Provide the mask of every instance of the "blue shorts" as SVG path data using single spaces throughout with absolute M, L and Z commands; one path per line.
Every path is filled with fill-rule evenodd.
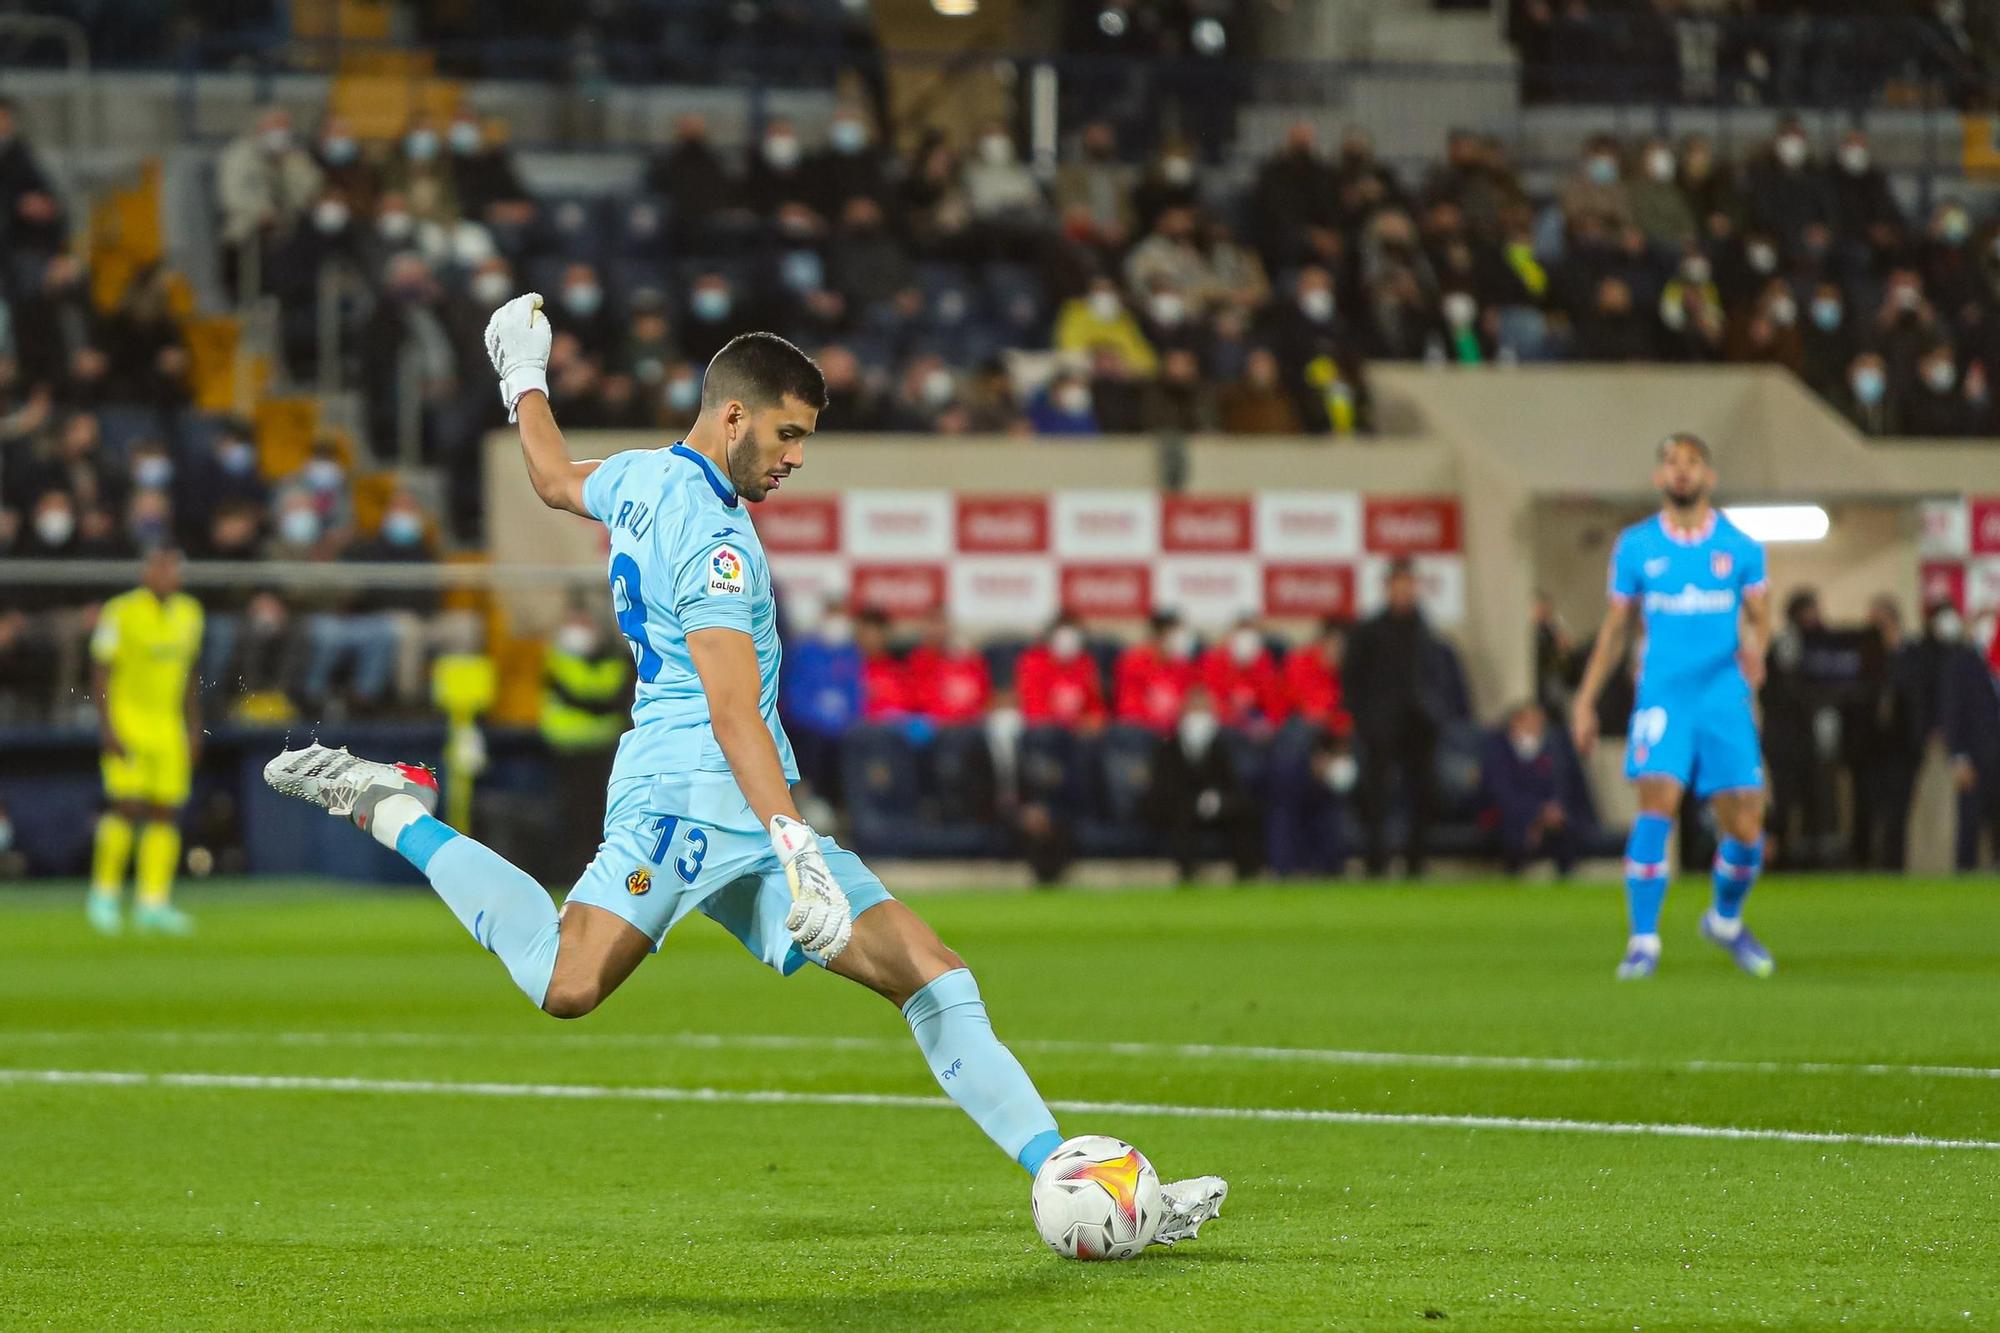
M 1657 776 L 1671 777 L 1702 799 L 1722 791 L 1762 788 L 1765 784 L 1760 742 L 1748 689 L 1739 679 L 1702 694 L 1691 693 L 1650 695 L 1642 690 L 1630 722 L 1625 770 L 1629 779 Z
M 695 791 L 681 784 L 634 779 L 614 783 L 609 793 L 601 849 L 566 898 L 611 912 L 648 936 L 656 952 L 668 931 L 693 909 L 716 921 L 765 964 L 788 976 L 807 961 L 824 962 L 798 948 L 784 922 L 793 902 L 787 878 L 763 829 L 741 827 L 748 812 L 730 783 L 728 800 L 712 787 Z M 892 896 L 855 854 L 823 836 L 820 842 L 829 868 L 847 897 L 854 918 Z

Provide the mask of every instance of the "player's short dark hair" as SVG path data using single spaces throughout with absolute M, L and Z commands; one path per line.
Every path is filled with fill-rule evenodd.
M 1704 462 L 1712 465 L 1714 460 L 1712 449 L 1704 440 L 1690 432 L 1674 432 L 1664 437 L 1656 447 L 1656 460 L 1664 462 L 1669 452 L 1675 447 L 1683 444 L 1694 448 L 1700 455 Z
M 1402 555 L 1392 558 L 1387 568 L 1386 577 L 1391 580 L 1402 577 L 1414 577 L 1416 572 L 1416 566 L 1413 558 L 1407 555 Z
M 701 402 L 706 409 L 734 399 L 756 409 L 773 406 L 790 396 L 819 411 L 827 404 L 825 381 L 819 366 L 793 343 L 771 332 L 749 332 L 733 338 L 714 355 L 705 370 Z

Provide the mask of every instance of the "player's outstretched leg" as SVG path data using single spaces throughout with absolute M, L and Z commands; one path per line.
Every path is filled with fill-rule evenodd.
M 1650 978 L 1657 969 L 1661 947 L 1659 924 L 1668 886 L 1667 848 L 1672 826 L 1672 816 L 1657 810 L 1643 809 L 1636 818 L 1627 842 L 1625 875 L 1630 931 L 1627 948 L 1616 974 L 1622 980 Z
M 1742 971 L 1761 980 L 1775 974 L 1774 958 L 1742 921 L 1745 901 L 1761 869 L 1763 853 L 1762 829 L 1763 803 L 1761 790 L 1718 794 L 1715 800 L 1716 814 L 1723 833 L 1713 867 L 1714 904 L 1701 920 L 1701 935 L 1725 951 Z
M 415 865 L 478 943 L 501 959 L 518 987 L 540 1008 L 548 995 L 562 934 L 553 901 L 540 883 L 489 849 L 433 817 L 439 796 L 435 775 L 416 765 L 375 763 L 315 743 L 299 751 L 285 751 L 265 766 L 265 781 L 277 791 L 313 802 L 332 814 L 348 819 Z
M 971 972 L 923 920 L 902 903 L 889 899 L 863 911 L 855 920 L 853 936 L 844 951 L 829 964 L 829 970 L 861 983 L 898 1005 L 940 1086 L 1002 1150 L 1033 1175 L 1063 1141 L 1054 1117 L 1017 1058 L 998 1040 Z M 1166 1244 L 1193 1237 L 1203 1224 L 1217 1215 L 1228 1189 L 1219 1177 L 1206 1176 L 1162 1185 L 1165 1214 L 1154 1240 Z

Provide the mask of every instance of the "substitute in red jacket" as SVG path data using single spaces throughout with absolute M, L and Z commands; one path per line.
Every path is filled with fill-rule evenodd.
M 1329 619 L 1322 621 L 1315 637 L 1290 650 L 1282 669 L 1285 715 L 1300 717 L 1339 735 L 1348 735 L 1353 722 L 1344 705 L 1341 669 L 1346 647 L 1346 626 L 1340 621 Z
M 1104 724 L 1107 714 L 1102 684 L 1095 661 L 1085 651 L 1082 631 L 1074 618 L 1065 615 L 1057 620 L 1044 640 L 1026 649 L 1017 662 L 1015 683 L 1023 715 L 1029 725 L 1055 725 L 1094 729 Z
M 1284 693 L 1280 671 L 1254 619 L 1246 618 L 1238 623 L 1224 640 L 1208 649 L 1200 658 L 1200 677 L 1212 696 L 1215 710 L 1224 726 L 1239 726 L 1259 722 L 1275 723 L 1284 717 Z
M 1188 690 L 1198 683 L 1195 636 L 1173 612 L 1158 612 L 1152 619 L 1149 637 L 1122 650 L 1114 665 L 1113 713 L 1118 721 L 1164 733 L 1176 727 Z
M 946 725 L 976 722 L 984 716 L 992 693 L 989 669 L 983 656 L 971 644 L 953 632 L 943 614 L 935 613 L 925 619 L 918 645 L 911 650 L 904 662 L 905 683 L 912 710 L 936 723 Z
M 855 620 L 855 642 L 862 655 L 862 716 L 865 721 L 878 722 L 905 716 L 915 711 L 906 666 L 891 652 L 888 619 L 882 611 L 871 608 L 860 613 Z

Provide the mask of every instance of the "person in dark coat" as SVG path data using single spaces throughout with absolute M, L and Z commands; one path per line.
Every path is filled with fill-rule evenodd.
M 1940 720 L 1958 794 L 1954 865 L 1959 872 L 1970 872 L 1981 866 L 1980 832 L 1989 831 L 1994 849 L 2000 849 L 2000 691 L 1979 649 L 1964 641 L 1956 612 L 1946 608 L 1934 622 L 1934 633 L 1949 646 L 1940 654 Z
M 1552 859 L 1559 875 L 1567 877 L 1577 860 L 1580 827 L 1587 808 L 1581 798 L 1581 777 L 1576 761 L 1550 726 L 1542 706 L 1530 700 L 1515 707 L 1501 726 L 1492 729 L 1484 740 L 1480 773 L 1484 797 L 1497 814 L 1503 862 L 1509 875 L 1518 875 L 1528 862 L 1542 856 Z
M 1233 762 L 1207 688 L 1198 685 L 1189 690 L 1175 733 L 1161 738 L 1154 753 L 1147 803 L 1153 823 L 1163 836 L 1182 883 L 1191 882 L 1203 858 L 1201 844 L 1205 834 L 1220 834 L 1239 883 L 1256 875 L 1261 862 L 1261 829 L 1251 797 Z
M 1924 657 L 1903 633 L 1901 612 L 1894 597 L 1882 596 L 1872 602 L 1869 613 L 1871 636 L 1864 649 L 1865 696 L 1852 721 L 1850 755 L 1854 813 L 1854 863 L 1861 868 L 1900 872 L 1905 868 L 1909 813 L 1926 743 Z
M 1414 565 L 1401 557 L 1389 566 L 1386 607 L 1357 627 L 1350 639 L 1343 678 L 1360 745 L 1362 770 L 1359 792 L 1369 874 L 1385 874 L 1388 860 L 1387 825 L 1392 796 L 1399 774 L 1411 811 L 1406 859 L 1411 876 L 1423 873 L 1428 827 L 1435 808 L 1433 773 L 1440 728 L 1452 715 L 1451 655 L 1431 629 L 1421 611 Z

